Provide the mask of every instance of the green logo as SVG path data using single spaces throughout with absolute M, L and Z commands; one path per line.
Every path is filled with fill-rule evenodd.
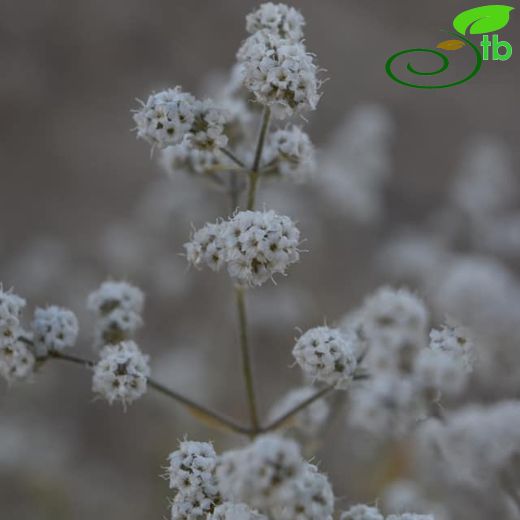
M 409 87 L 423 89 L 436 89 L 447 88 L 462 84 L 470 80 L 480 71 L 483 61 L 488 61 L 490 57 L 494 61 L 508 61 L 512 55 L 512 45 L 506 41 L 500 41 L 498 34 L 493 34 L 491 40 L 488 34 L 498 31 L 508 24 L 510 17 L 510 12 L 515 8 L 504 5 L 488 5 L 467 10 L 457 15 L 453 21 L 453 27 L 458 32 L 445 31 L 456 38 L 439 42 L 436 48 L 441 50 L 422 48 L 407 49 L 396 53 L 389 58 L 386 63 L 386 71 L 390 78 L 402 85 Z M 402 56 L 419 53 L 433 55 L 441 60 L 439 67 L 432 71 L 418 71 L 409 61 L 406 66 L 407 71 L 418 76 L 435 76 L 447 70 L 449 66 L 449 59 L 442 51 L 450 52 L 465 48 L 470 49 L 475 63 L 470 73 L 463 79 L 440 85 L 422 85 L 403 80 L 396 76 L 393 70 L 394 62 Z M 483 35 L 479 46 L 475 45 L 469 38 L 469 35 Z

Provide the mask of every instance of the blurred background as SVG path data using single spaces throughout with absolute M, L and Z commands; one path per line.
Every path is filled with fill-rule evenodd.
M 251 1 L 125 0 L 56 1 L 0 0 L 0 281 L 28 300 L 27 319 L 34 306 L 50 303 L 71 307 L 81 319 L 81 353 L 91 356 L 92 321 L 85 311 L 85 297 L 107 277 L 128 279 L 146 291 L 146 325 L 137 340 L 152 359 L 152 372 L 164 383 L 245 421 L 246 413 L 238 356 L 232 289 L 225 275 L 189 270 L 180 254 L 192 228 L 229 212 L 222 194 L 182 174 L 167 177 L 145 143 L 136 141 L 130 111 L 152 91 L 179 84 L 203 96 L 211 75 L 228 73 L 245 32 L 245 15 L 259 3 Z M 514 191 L 518 177 L 520 121 L 518 109 L 520 63 L 515 54 L 520 45 L 517 12 L 500 35 L 514 46 L 513 58 L 506 62 L 487 62 L 472 81 L 456 88 L 424 91 L 402 87 L 385 76 L 384 63 L 393 52 L 419 46 L 434 47 L 457 13 L 477 5 L 470 1 L 300 0 L 296 5 L 306 17 L 306 43 L 326 72 L 322 100 L 306 126 L 324 164 L 341 163 L 341 150 L 360 129 L 370 128 L 363 152 L 382 172 L 368 188 L 359 178 L 347 183 L 353 190 L 333 199 L 318 171 L 311 185 L 265 184 L 261 200 L 298 220 L 309 251 L 285 279 L 251 292 L 249 303 L 259 398 L 264 415 L 280 394 L 301 383 L 298 370 L 289 368 L 296 329 L 337 322 L 377 285 L 403 278 L 385 253 L 389 240 L 404 228 L 465 251 L 495 258 L 516 277 L 520 256 L 520 209 Z M 37 520 L 161 518 L 167 514 L 167 483 L 160 478 L 168 454 L 186 433 L 194 440 L 214 440 L 220 450 L 236 445 L 237 439 L 201 426 L 177 405 L 150 393 L 126 411 L 92 399 L 89 376 L 76 367 L 55 363 L 44 367 L 31 384 L 0 388 L 0 517 Z M 340 421 L 327 435 L 335 439 L 333 452 L 327 439 L 313 452 L 331 478 L 343 504 L 376 498 L 381 492 L 381 482 L 407 470 L 397 453 L 359 479 L 359 464 Z M 502 195 L 490 221 L 475 223 L 454 187 L 479 145 L 491 148 L 505 161 L 492 161 L 488 174 L 500 169 Z M 415 279 L 408 282 L 429 300 L 428 290 Z M 503 240 L 493 240 L 507 227 Z M 363 196 L 368 201 L 355 208 Z

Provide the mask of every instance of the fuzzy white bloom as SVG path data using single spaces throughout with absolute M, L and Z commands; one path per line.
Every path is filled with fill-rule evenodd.
M 424 423 L 417 436 L 416 443 L 416 458 L 419 467 L 427 468 L 428 473 L 436 478 L 449 484 L 466 485 L 477 489 L 490 490 L 496 484 L 500 485 L 503 475 L 512 470 L 515 472 L 516 457 L 520 449 L 520 403 L 512 401 L 503 401 L 490 406 L 471 405 L 458 410 L 447 415 L 445 422 L 431 421 Z
M 312 436 L 316 434 L 327 419 L 330 412 L 330 408 L 326 400 L 322 398 L 317 400 L 293 416 L 290 422 L 286 427 L 293 428 L 298 432 L 306 436 Z M 271 408 L 268 417 L 269 421 L 273 421 L 280 417 L 315 394 L 316 390 L 312 387 L 306 386 L 291 391 L 287 394 Z
M 146 103 L 142 103 L 142 107 L 134 112 L 134 120 L 136 124 L 137 136 L 146 140 L 154 146 L 161 148 L 180 143 L 190 130 L 195 119 L 196 100 L 191 94 L 182 92 L 181 87 L 177 87 L 150 95 Z
M 384 210 L 383 199 L 383 189 L 391 172 L 390 146 L 393 127 L 391 118 L 384 108 L 376 105 L 362 105 L 355 108 L 335 132 L 331 143 L 322 153 L 323 160 L 319 167 L 320 175 L 316 187 L 330 207 L 339 212 L 364 223 L 370 223 L 381 217 Z
M 140 289 L 126 282 L 108 281 L 104 281 L 98 289 L 90 294 L 87 301 L 87 308 L 101 316 L 106 316 L 115 309 L 119 308 L 139 314 L 142 312 L 144 303 L 144 295 Z
M 380 369 L 389 369 L 406 373 L 412 371 L 415 355 L 419 350 L 427 345 L 428 312 L 423 302 L 416 295 L 405 289 L 396 290 L 388 287 L 382 287 L 366 299 L 360 312 L 360 319 L 363 331 L 369 347 L 369 360 L 373 368 Z
M 285 129 L 281 129 L 270 134 L 264 154 L 264 162 L 277 171 L 281 176 L 297 182 L 303 181 L 310 177 L 314 172 L 316 168 L 316 164 L 315 151 L 309 137 L 300 127 L 294 125 Z
M 444 505 L 431 500 L 425 495 L 424 491 L 417 482 L 410 480 L 397 480 L 386 487 L 383 495 L 383 500 L 384 508 L 395 513 L 402 513 L 407 511 L 411 511 L 422 514 L 433 513 L 435 520 L 450 520 L 451 517 Z
M 440 394 L 453 395 L 459 394 L 464 388 L 468 379 L 468 372 L 460 360 L 440 350 L 424 349 L 418 353 L 415 363 L 413 377 L 418 389 L 422 389 L 427 391 L 432 390 L 439 392 Z
M 33 373 L 35 362 L 35 358 L 33 354 L 26 344 L 21 341 L 13 340 L 8 342 L 0 341 L 0 376 L 6 380 L 8 384 L 28 379 Z
M 260 104 L 270 107 L 274 117 L 284 119 L 295 114 L 315 109 L 320 98 L 319 89 L 320 84 L 317 75 L 317 69 L 312 55 L 307 52 L 303 43 L 296 43 L 282 39 L 265 31 L 259 31 L 249 37 L 238 51 L 237 56 L 244 84 Z
M 284 274 L 288 266 L 299 260 L 299 249 L 300 233 L 290 218 L 278 215 L 273 211 L 261 212 L 246 211 L 237 213 L 228 220 L 213 224 L 208 224 L 193 234 L 191 241 L 185 245 L 188 261 L 195 266 L 206 265 L 216 271 L 225 265 L 231 278 L 241 285 L 260 286 L 278 273 Z
M 237 504 L 228 502 L 216 507 L 213 513 L 208 516 L 207 520 L 267 520 L 267 517 L 251 509 L 246 504 L 240 503 Z
M 292 353 L 297 363 L 311 380 L 317 380 L 333 386 L 339 389 L 345 389 L 352 380 L 357 364 L 355 353 L 354 336 L 343 334 L 338 330 L 323 326 L 311 329 L 306 332 L 297 340 Z
M 98 319 L 96 325 L 96 344 L 101 347 L 106 344 L 116 344 L 131 337 L 142 324 L 141 314 L 144 303 L 144 295 L 140 289 L 126 282 L 106 281 L 95 291 L 89 295 L 87 302 L 88 309 L 95 313 Z
M 5 292 L 0 284 L 0 377 L 4 378 L 8 384 L 27 379 L 32 375 L 35 362 L 34 354 L 26 344 L 18 339 L 21 336 L 26 334 L 21 325 L 20 321 L 23 309 L 26 303 L 24 299 L 9 291 Z
M 118 399 L 125 405 L 132 402 L 140 397 L 147 391 L 147 379 L 150 375 L 149 360 L 148 355 L 143 355 L 138 346 L 132 341 L 125 341 L 118 344 L 104 346 L 100 353 L 100 358 L 94 367 L 92 387 L 94 393 L 104 398 L 111 404 Z
M 46 356 L 49 350 L 60 351 L 74 346 L 76 342 L 79 330 L 78 321 L 75 314 L 71 311 L 57 306 L 50 306 L 46 308 L 37 308 L 34 313 L 34 318 L 31 325 L 36 352 L 38 356 Z
M 347 511 L 342 513 L 339 520 L 384 520 L 383 516 L 377 508 L 362 504 L 357 505 L 353 506 Z
M 362 311 L 363 328 L 369 339 L 379 341 L 390 347 L 398 345 L 406 338 L 413 340 L 424 337 L 428 321 L 428 312 L 422 300 L 406 289 L 395 289 L 383 286 L 365 300 Z
M 441 329 L 433 329 L 430 333 L 430 348 L 435 351 L 440 351 L 447 354 L 451 358 L 460 362 L 468 373 L 472 371 L 475 358 L 475 345 L 471 337 L 470 331 L 464 327 L 452 321 L 448 321 L 447 325 L 443 325 Z
M 190 132 L 186 134 L 185 141 L 195 148 L 203 150 L 214 150 L 227 145 L 228 139 L 224 134 L 225 125 L 229 122 L 230 116 L 228 112 L 216 106 L 214 102 L 210 100 L 205 100 L 196 102 L 195 117 Z
M 508 209 L 513 205 L 518 190 L 516 174 L 513 167 L 509 151 L 503 143 L 482 135 L 468 145 L 463 158 L 460 170 L 455 177 L 451 187 L 451 198 L 454 205 L 470 216 L 479 220 Z
M 332 520 L 332 515 L 334 511 L 334 495 L 330 484 L 326 476 L 318 472 L 317 467 L 311 464 L 306 463 L 302 475 L 291 483 L 283 492 L 280 498 L 281 504 L 273 509 L 273 516 L 278 520 Z
M 210 173 L 215 168 L 229 163 L 222 154 L 214 150 L 207 150 L 191 147 L 188 143 L 184 142 L 180 144 L 168 147 L 162 150 L 160 156 L 160 163 L 164 170 L 170 175 L 174 175 L 179 171 L 190 174 L 199 174 Z
M 255 11 L 247 15 L 246 20 L 246 28 L 248 32 L 252 34 L 258 31 L 265 30 L 281 38 L 293 41 L 300 41 L 303 37 L 303 28 L 305 24 L 304 17 L 295 9 L 284 4 L 274 4 L 269 2 L 263 4 Z
M 285 495 L 293 481 L 302 474 L 304 464 L 298 445 L 293 441 L 274 434 L 268 434 L 259 437 L 250 445 L 243 449 L 227 452 L 222 455 L 217 468 L 217 478 L 223 497 L 231 501 L 242 501 L 259 510 L 265 510 L 280 504 L 280 497 Z
M 357 388 L 353 392 L 348 419 L 349 424 L 367 432 L 378 438 L 397 438 L 407 435 L 411 429 L 423 415 L 423 402 L 419 399 L 414 383 L 409 379 L 383 372 L 375 377 L 365 386 Z
M 211 444 L 203 442 L 182 441 L 178 450 L 170 454 L 168 472 L 170 488 L 175 491 L 175 498 L 172 507 L 172 519 L 176 518 L 177 513 L 182 513 L 187 518 L 195 518 L 199 515 L 203 515 L 212 511 L 215 504 L 218 500 L 218 490 L 215 475 L 215 470 L 217 462 L 217 456 Z
M 25 300 L 12 292 L 4 292 L 0 284 L 0 343 L 9 339 L 15 337 L 20 327 L 20 320 L 23 309 L 26 304 Z

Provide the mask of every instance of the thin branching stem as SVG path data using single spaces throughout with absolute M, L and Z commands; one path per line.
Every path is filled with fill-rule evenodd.
M 248 169 L 244 162 L 239 159 L 233 152 L 226 148 L 221 147 L 223 148 L 220 148 L 220 151 L 230 159 L 242 169 L 247 170 Z
M 178 402 L 186 407 L 197 415 L 213 424 L 215 424 L 237 433 L 250 436 L 253 433 L 250 428 L 244 426 L 227 417 L 204 406 L 165 386 L 151 378 L 148 378 L 147 382 L 150 388 Z M 51 351 L 48 358 L 56 359 L 80 365 L 86 368 L 93 368 L 95 364 L 91 361 L 80 357 L 55 351 Z
M 267 133 L 269 127 L 270 117 L 271 113 L 269 107 L 266 106 L 263 113 L 262 122 L 258 138 L 253 165 L 252 166 L 250 174 L 250 179 L 247 203 L 247 210 L 254 210 L 255 204 L 257 184 L 258 185 L 260 165 Z
M 326 386 L 319 390 L 308 398 L 303 401 L 263 428 L 261 428 L 261 432 L 268 432 L 277 429 L 298 413 L 306 408 L 316 401 L 325 396 L 335 389 L 334 384 L 329 386 Z M 354 374 L 353 380 L 356 381 L 368 379 L 369 375 L 363 372 L 359 372 Z
M 331 392 L 334 388 L 334 386 L 327 386 L 317 391 L 315 394 L 302 401 L 301 403 L 282 415 L 282 416 L 272 422 L 261 430 L 263 432 L 267 432 L 278 429 L 280 427 L 295 415 L 306 408 L 319 399 L 325 396 Z
M 257 410 L 252 367 L 248 334 L 247 315 L 245 301 L 244 289 L 240 287 L 236 287 L 235 291 L 239 325 L 239 334 L 243 375 L 246 388 L 250 419 L 253 435 L 260 431 Z

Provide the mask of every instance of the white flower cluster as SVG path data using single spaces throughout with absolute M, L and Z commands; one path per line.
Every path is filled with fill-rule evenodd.
M 204 442 L 182 441 L 178 450 L 170 454 L 168 471 L 169 483 L 170 487 L 175 493 L 174 499 L 171 505 L 172 513 L 172 520 L 200 518 L 213 511 L 216 505 L 220 502 L 220 498 L 215 473 L 217 461 L 217 456 L 212 445 Z
M 221 153 L 217 151 L 194 148 L 187 143 L 184 142 L 177 145 L 169 146 L 161 151 L 160 161 L 163 168 L 168 174 L 173 175 L 178 171 L 182 171 L 191 174 L 201 174 L 210 172 L 214 169 L 230 162 Z
M 241 285 L 257 286 L 261 285 L 278 273 L 284 274 L 288 266 L 299 260 L 299 251 L 300 233 L 290 218 L 278 215 L 273 211 L 258 212 L 246 211 L 237 213 L 230 219 L 213 224 L 208 224 L 193 234 L 191 241 L 185 244 L 188 261 L 195 266 L 206 265 L 217 272 L 225 264 L 231 278 Z
M 105 281 L 98 289 L 89 295 L 87 302 L 87 306 L 97 317 L 95 336 L 96 346 L 101 347 L 108 344 L 116 344 L 130 338 L 143 323 L 141 315 L 144 303 L 144 295 L 140 289 L 125 282 Z
M 385 520 L 385 518 L 377 507 L 373 507 L 361 504 L 354 506 L 340 516 L 340 520 Z M 435 520 L 433 515 L 428 515 L 409 513 L 404 513 L 400 514 L 393 514 L 386 517 L 386 520 Z
M 264 154 L 264 162 L 271 168 L 275 169 L 281 176 L 297 182 L 303 181 L 310 177 L 314 172 L 316 168 L 315 150 L 307 134 L 299 126 L 293 125 L 285 129 L 280 129 L 270 134 Z
M 390 146 L 393 127 L 390 116 L 383 107 L 375 105 L 360 105 L 353 110 L 335 132 L 332 142 L 322 153 L 323 161 L 319 166 L 320 174 L 316 187 L 328 204 L 344 214 L 363 223 L 370 223 L 380 218 L 383 212 L 383 190 L 390 174 L 391 168 Z
M 56 306 L 50 306 L 46 308 L 37 308 L 34 313 L 34 317 L 31 326 L 33 333 L 33 338 L 36 354 L 40 357 L 45 357 L 49 351 L 61 351 L 75 345 L 79 330 L 78 321 L 75 315 L 72 311 Z
M 150 374 L 148 356 L 144 355 L 133 341 L 124 341 L 117 344 L 109 344 L 103 347 L 100 353 L 100 357 L 94 368 L 92 387 L 94 393 L 104 398 L 111 404 L 119 399 L 125 406 L 142 396 L 147 390 L 147 380 Z
M 309 378 L 334 386 L 339 389 L 346 389 L 352 380 L 357 366 L 355 337 L 353 335 L 343 334 L 340 330 L 322 326 L 308 330 L 298 339 L 293 349 L 293 356 L 298 364 Z
M 246 20 L 246 30 L 251 34 L 263 30 L 276 34 L 281 38 L 297 42 L 303 38 L 303 28 L 305 24 L 304 17 L 295 9 L 284 4 L 275 4 L 268 2 L 263 4 L 255 11 L 247 15 Z
M 428 469 L 435 478 L 449 486 L 462 484 L 479 489 L 492 489 L 511 470 L 517 475 L 517 459 L 520 448 L 520 439 L 518 434 L 520 427 L 520 404 L 515 401 L 502 401 L 492 405 L 470 405 L 448 414 L 444 422 L 436 421 L 425 423 L 416 436 L 416 461 L 418 465 Z
M 151 145 L 159 148 L 186 143 L 195 148 L 206 150 L 211 150 L 227 145 L 227 138 L 224 134 L 224 128 L 229 118 L 227 112 L 219 108 L 210 100 L 201 101 L 182 91 L 181 87 L 177 87 L 150 95 L 146 103 L 142 103 L 141 108 L 135 111 L 134 118 L 138 137 L 147 140 Z
M 298 17 L 288 8 L 268 4 L 248 17 L 248 30 L 253 33 L 243 44 L 237 54 L 241 74 L 246 88 L 251 91 L 257 102 L 270 107 L 274 116 L 283 119 L 297 113 L 315 109 L 319 100 L 319 82 L 317 78 L 317 69 L 312 55 L 308 53 L 301 39 L 303 19 Z
M 224 453 L 217 467 L 217 476 L 223 496 L 228 497 L 233 501 L 244 502 L 264 513 L 274 520 L 331 520 L 334 507 L 334 499 L 331 487 L 326 477 L 318 472 L 316 467 L 303 461 L 297 443 L 270 433 L 256 439 L 254 443 L 243 449 Z
M 354 388 L 349 416 L 350 424 L 363 428 L 383 437 L 406 435 L 428 411 L 429 406 L 442 395 L 457 395 L 465 388 L 473 359 L 473 344 L 466 329 L 453 323 L 431 332 L 431 340 L 428 344 L 428 311 L 422 301 L 414 294 L 404 289 L 397 290 L 384 286 L 366 299 L 362 307 L 349 318 L 347 327 L 355 327 L 362 338 L 367 353 L 365 363 L 372 376 L 368 384 Z
M 330 410 L 329 405 L 325 399 L 318 399 L 293 416 L 290 422 L 284 426 L 293 430 L 297 433 L 309 437 L 314 436 L 324 424 L 329 416 Z M 316 390 L 310 386 L 306 386 L 291 391 L 287 394 L 271 408 L 268 417 L 270 421 L 274 421 L 300 404 L 315 394 Z
M 20 322 L 22 311 L 26 303 L 24 299 L 11 292 L 5 292 L 0 285 L 0 375 L 9 383 L 26 379 L 33 373 L 35 358 L 33 354 L 26 344 L 18 338 L 25 333 Z
M 169 456 L 168 479 L 175 494 L 172 504 L 172 520 L 198 519 L 219 520 L 323 520 L 332 520 L 334 499 L 331 487 L 326 477 L 318 472 L 316 467 L 303 461 L 296 442 L 272 434 L 259 437 L 251 444 L 242 449 L 226 452 L 218 456 L 210 443 L 182 441 L 178 449 Z

